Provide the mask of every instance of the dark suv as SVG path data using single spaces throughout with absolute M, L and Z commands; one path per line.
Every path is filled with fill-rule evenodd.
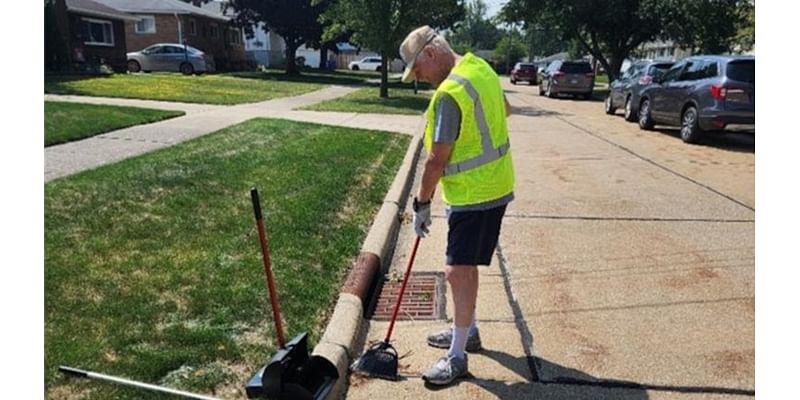
M 605 101 L 605 112 L 608 114 L 614 114 L 617 108 L 624 107 L 624 116 L 627 121 L 636 121 L 638 113 L 638 107 L 640 103 L 640 97 L 642 90 L 648 86 L 663 73 L 673 66 L 674 62 L 666 61 L 641 60 L 635 62 L 617 79 L 611 82 L 609 86 L 609 94 Z
M 681 126 L 681 138 L 686 142 L 695 143 L 699 141 L 704 133 L 708 131 L 739 130 L 754 131 L 755 119 L 754 97 L 755 59 L 750 56 L 693 56 L 679 62 L 667 71 L 651 86 L 643 90 L 639 107 L 639 126 L 643 129 L 652 129 L 655 124 L 676 125 Z
M 583 61 L 571 61 L 555 60 L 543 71 L 540 78 L 539 91 L 539 96 L 544 94 L 550 97 L 554 97 L 559 94 L 565 93 L 568 94 L 579 95 L 586 99 L 591 99 L 594 83 L 594 76 L 593 71 L 589 62 Z
M 515 84 L 519 81 L 527 81 L 531 85 L 535 85 L 537 82 L 537 69 L 535 65 L 531 63 L 516 63 L 512 70 L 510 74 L 510 83 Z

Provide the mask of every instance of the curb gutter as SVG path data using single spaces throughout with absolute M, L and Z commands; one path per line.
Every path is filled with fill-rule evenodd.
M 383 264 L 390 262 L 394 241 L 399 230 L 401 213 L 414 178 L 414 171 L 421 149 L 422 141 L 420 135 L 414 135 L 411 140 L 406 155 L 363 244 L 361 251 L 343 286 L 332 316 L 320 341 L 313 350 L 313 354 L 325 357 L 335 365 L 340 376 L 327 399 L 340 399 L 346 386 L 346 379 L 351 358 L 354 345 L 359 336 L 364 318 L 364 308 L 368 301 L 374 287 L 380 277 Z

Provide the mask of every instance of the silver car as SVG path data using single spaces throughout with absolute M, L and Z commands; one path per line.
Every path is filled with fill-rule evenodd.
M 130 72 L 138 72 L 163 71 L 180 72 L 187 75 L 195 73 L 214 72 L 214 67 L 213 60 L 203 52 L 193 47 L 189 46 L 171 43 L 158 43 L 150 46 L 140 51 L 136 52 L 127 53 L 127 67 Z

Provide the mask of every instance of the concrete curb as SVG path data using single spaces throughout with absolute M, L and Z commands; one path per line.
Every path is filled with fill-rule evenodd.
M 314 349 L 313 354 L 325 357 L 335 365 L 340 376 L 327 399 L 331 400 L 341 398 L 346 387 L 348 371 L 351 359 L 359 355 L 353 353 L 353 348 L 361 332 L 365 304 L 379 278 L 384 265 L 390 263 L 394 243 L 401 221 L 399 217 L 413 182 L 414 173 L 422 143 L 421 137 L 415 134 L 412 138 L 402 164 L 364 242 L 360 253 L 343 286 L 332 316 L 320 341 Z

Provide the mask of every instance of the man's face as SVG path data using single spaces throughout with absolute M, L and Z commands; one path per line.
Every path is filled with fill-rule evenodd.
M 445 78 L 441 76 L 441 68 L 436 58 L 437 54 L 432 47 L 426 46 L 420 53 L 414 64 L 413 70 L 418 81 L 427 82 L 437 86 Z

